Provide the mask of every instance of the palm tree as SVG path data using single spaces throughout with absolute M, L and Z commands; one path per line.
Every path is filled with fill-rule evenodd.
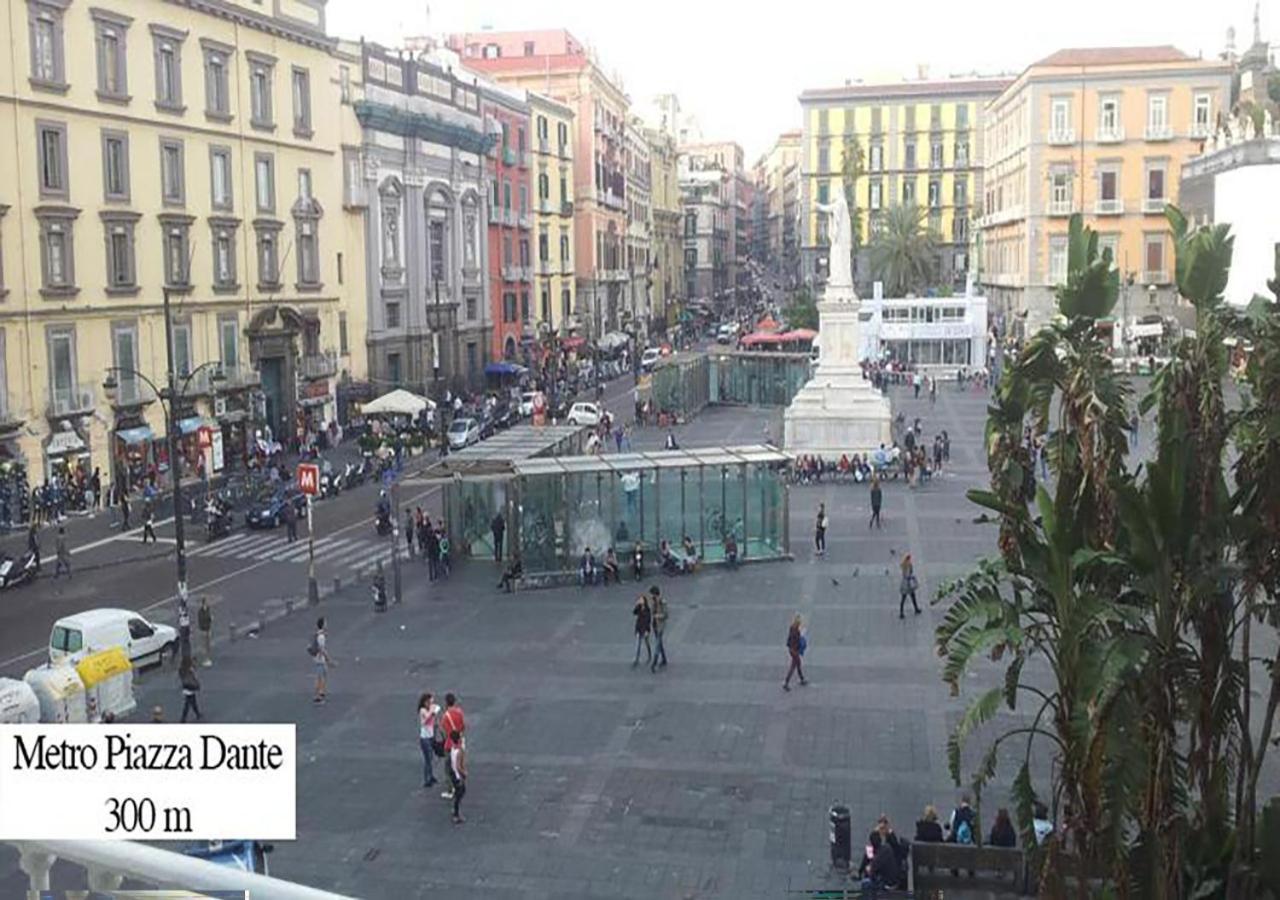
M 891 207 L 877 227 L 871 241 L 871 261 L 874 275 L 884 283 L 886 293 L 891 296 L 901 296 L 910 291 L 921 291 L 929 285 L 934 275 L 936 244 L 934 237 L 925 226 L 926 210 L 916 205 Z

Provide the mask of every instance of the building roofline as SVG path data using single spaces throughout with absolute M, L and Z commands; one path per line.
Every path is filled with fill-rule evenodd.
M 988 78 L 953 79 L 946 80 L 889 82 L 872 84 L 850 84 L 842 87 L 809 89 L 802 92 L 799 97 L 801 103 L 832 100 L 841 100 L 876 97 L 892 97 L 984 94 L 997 95 L 1010 85 L 1014 79 L 1005 75 Z

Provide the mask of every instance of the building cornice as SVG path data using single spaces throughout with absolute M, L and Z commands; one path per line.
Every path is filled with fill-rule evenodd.
M 328 36 L 321 30 L 312 29 L 301 23 L 296 23 L 259 13 L 223 0 L 166 0 L 171 3 L 211 15 L 288 40 L 328 52 L 337 46 L 337 38 Z
M 480 154 L 487 153 L 497 142 L 496 134 L 486 134 L 466 126 L 448 123 L 437 117 L 407 111 L 388 105 L 365 100 L 355 102 L 355 114 L 362 127 L 395 134 L 406 137 L 416 137 L 426 141 Z

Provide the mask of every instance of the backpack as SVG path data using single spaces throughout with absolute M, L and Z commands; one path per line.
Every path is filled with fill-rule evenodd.
M 967 819 L 961 819 L 957 824 L 955 831 L 956 844 L 962 844 L 969 845 L 973 844 L 973 838 L 971 826 Z
M 313 633 L 313 634 L 307 646 L 307 652 L 309 656 L 314 657 L 318 656 L 319 652 L 318 633 Z

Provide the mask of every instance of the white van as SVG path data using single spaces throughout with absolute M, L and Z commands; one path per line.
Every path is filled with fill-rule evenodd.
M 86 611 L 59 619 L 52 628 L 49 647 L 49 662 L 55 663 L 70 656 L 76 656 L 116 647 L 120 648 L 135 666 L 162 662 L 166 652 L 172 658 L 178 651 L 178 633 L 173 627 L 149 622 L 139 614 L 128 610 L 104 608 Z

